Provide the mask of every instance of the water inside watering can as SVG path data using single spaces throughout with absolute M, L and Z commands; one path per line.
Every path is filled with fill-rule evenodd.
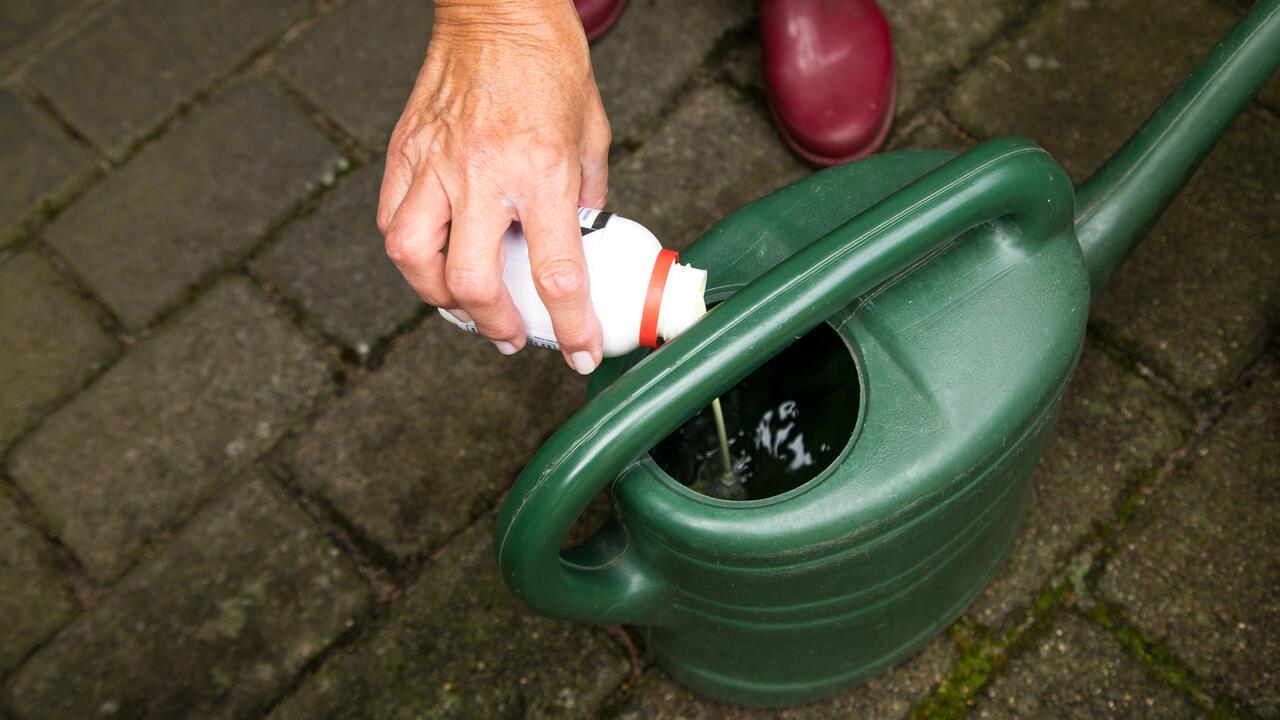
M 650 454 L 660 467 L 678 481 L 705 495 L 731 500 L 755 500 L 780 494 L 808 482 L 832 463 L 848 443 L 857 420 L 860 388 L 856 368 L 848 346 L 833 329 L 824 324 L 807 334 L 721 396 L 732 474 L 725 472 L 712 409 L 704 409 L 653 448 Z

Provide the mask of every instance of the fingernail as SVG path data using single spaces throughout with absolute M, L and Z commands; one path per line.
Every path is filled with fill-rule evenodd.
M 581 375 L 588 375 L 596 369 L 596 363 L 590 353 L 585 351 L 579 351 L 572 354 L 572 361 L 574 369 Z
M 494 340 L 493 343 L 500 353 L 507 356 L 512 355 L 517 352 L 517 348 L 511 343 L 506 341 Z
M 471 323 L 472 319 L 467 312 L 461 309 L 450 309 L 447 311 L 463 323 Z

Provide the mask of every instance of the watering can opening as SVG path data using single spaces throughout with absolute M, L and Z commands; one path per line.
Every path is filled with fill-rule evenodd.
M 816 479 L 845 453 L 853 440 L 860 415 L 861 384 L 855 354 L 848 341 L 829 324 L 822 323 L 721 395 L 734 472 L 738 485 L 727 489 L 721 485 L 724 472 L 711 408 L 704 408 L 652 448 L 649 454 L 659 468 L 677 482 L 698 493 L 726 500 L 762 500 L 787 493 Z

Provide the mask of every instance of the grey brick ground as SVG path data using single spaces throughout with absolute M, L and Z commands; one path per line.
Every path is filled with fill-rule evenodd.
M 113 591 L 25 665 L 12 681 L 12 706 L 25 718 L 160 717 L 234 718 L 251 716 L 290 684 L 302 667 L 348 628 L 370 603 L 371 593 L 352 565 L 260 471 L 250 473 L 204 510 L 166 548 L 130 573 Z
M 1140 513 L 1134 527 L 1117 539 L 1118 550 L 1101 582 L 1102 597 L 1119 604 L 1141 631 L 1166 643 L 1193 671 L 1209 679 L 1220 691 L 1240 699 L 1263 717 L 1280 715 L 1280 563 L 1274 550 L 1280 543 L 1280 435 L 1280 371 L 1273 362 L 1267 375 L 1236 401 L 1196 454 L 1188 470 L 1172 480 Z
M 771 710 L 747 710 L 740 707 L 716 703 L 700 697 L 676 683 L 659 669 L 651 670 L 637 686 L 617 715 L 618 720 L 703 720 L 769 718 L 780 720 L 822 720 L 844 718 L 890 719 L 906 717 L 911 708 L 946 676 L 957 658 L 955 647 L 947 637 L 940 637 L 908 661 L 860 686 L 831 699 L 779 712 Z
M 1280 214 L 1275 211 L 1280 189 L 1280 125 L 1273 119 L 1248 114 L 1232 129 L 1178 201 L 1144 241 L 1093 312 L 1093 322 L 1111 339 L 1186 389 L 1202 394 L 1227 388 L 1258 355 L 1280 323 L 1280 242 Z
M 47 230 L 46 237 L 131 330 L 140 329 L 182 299 L 192 286 L 253 248 L 272 225 L 280 221 L 342 161 L 336 149 L 315 130 L 303 115 L 258 81 L 248 81 L 234 86 L 170 134 L 156 142 L 63 213 Z
M 120 160 L 132 147 L 197 94 L 228 73 L 255 50 L 268 44 L 305 13 L 306 0 L 123 0 L 48 55 L 32 69 L 29 80 L 51 99 L 67 119 L 110 157 Z
M 1101 300 L 1094 315 L 1109 333 L 1188 391 L 1222 390 L 1255 357 L 1280 318 L 1280 255 L 1274 243 L 1258 243 L 1258 238 L 1280 235 L 1280 219 L 1271 210 L 1280 173 L 1268 159 L 1280 153 L 1280 132 L 1273 120 L 1246 116 L 1214 154 L 1204 170 L 1115 280 L 1115 287 Z M 1133 0 L 1110 0 L 1106 2 L 1060 2 L 1047 7 L 1023 34 L 1005 44 L 953 94 L 948 111 L 969 131 L 981 137 L 1012 133 L 1034 138 L 1058 158 L 1079 183 L 1115 150 L 1238 17 L 1227 5 L 1205 1 L 1172 4 L 1153 14 L 1149 4 Z
M 647 137 L 654 122 L 684 85 L 697 75 L 717 44 L 732 31 L 741 28 L 750 29 L 755 6 L 742 0 L 707 0 L 691 3 L 680 0 L 632 0 L 613 30 L 593 44 L 591 51 L 596 78 L 616 142 L 634 142 Z
M 1142 0 L 1066 0 L 1045 4 L 1025 30 L 1003 43 L 956 88 L 947 105 L 948 113 L 973 135 L 984 138 L 1011 133 L 1034 139 L 1063 163 L 1078 184 L 1119 146 L 1228 29 L 1239 15 L 1223 3 L 1199 0 L 1170 4 L 1155 12 Z
M 975 715 L 981 718 L 1040 718 L 1049 717 L 1089 719 L 1100 718 L 1189 718 L 1201 716 L 1176 690 L 1159 684 L 1104 630 L 1074 615 L 1067 614 L 1057 620 L 1044 636 L 1020 656 L 1011 659 L 1009 669 L 987 689 Z
M 325 665 L 269 716 L 273 720 L 311 720 L 315 718 L 411 718 L 588 717 L 628 674 L 628 661 L 588 626 L 546 619 L 522 607 L 504 588 L 494 566 L 489 523 L 481 523 L 449 546 L 443 557 L 401 596 L 385 621 Z
M 300 307 L 314 325 L 361 355 L 422 309 L 423 304 L 385 255 L 382 237 L 374 222 L 383 164 L 377 161 L 357 172 L 326 198 L 314 214 L 288 226 L 276 243 L 264 252 L 252 267 Z
M 667 247 L 684 248 L 731 210 L 808 174 L 808 170 L 784 147 L 762 111 L 730 90 L 717 86 L 696 90 L 641 148 L 611 168 L 609 208 L 623 216 L 640 219 Z
M 384 148 L 403 109 L 415 77 L 424 60 L 433 22 L 432 3 L 394 0 L 352 0 L 339 6 L 287 49 L 280 58 L 277 67 L 286 80 L 367 147 Z
M 941 149 L 961 153 L 973 146 L 960 131 L 935 114 L 929 116 L 926 120 L 910 130 L 902 129 L 892 143 L 891 150 L 914 149 Z
M 1191 419 L 1177 406 L 1091 345 L 1086 351 L 1062 405 L 1053 438 L 1033 477 L 1033 495 L 1025 525 L 1006 561 L 969 610 L 974 619 L 993 628 L 1002 628 L 1014 610 L 1026 607 L 1073 548 L 1098 525 L 1114 517 L 1126 492 L 1140 479 L 1150 479 L 1172 453 L 1184 445 L 1192 429 Z
M 117 343 L 97 324 L 93 310 L 75 294 L 46 262 L 30 250 L 0 261 L 0 349 L 0 417 L 0 451 L 21 432 L 49 410 L 53 404 L 86 381 L 118 352 Z
M 971 61 L 978 50 L 993 41 L 1005 27 L 1027 12 L 1033 0 L 912 0 L 908 2 L 885 2 L 880 5 L 890 21 L 895 45 L 897 79 L 897 118 L 907 118 L 935 93 L 943 89 L 951 78 Z
M 69 621 L 78 610 L 70 585 L 55 566 L 52 553 L 44 539 L 23 521 L 4 487 L 0 484 L 0 617 L 5 619 L 0 625 L 0 676 L 7 674 L 30 651 Z
M 454 328 L 439 317 L 429 317 L 420 328 L 399 341 L 379 372 L 361 380 L 325 412 L 287 454 L 299 485 L 321 496 L 362 533 L 400 559 L 433 547 L 472 522 L 511 482 L 535 449 L 581 403 L 582 385 L 557 352 L 529 348 L 507 359 L 487 341 Z
M 14 450 L 11 467 L 15 481 L 29 494 L 54 531 L 98 580 L 112 580 L 126 568 L 145 543 L 195 508 L 222 476 L 272 444 L 328 383 L 329 368 L 323 356 L 245 281 L 234 280 L 217 287 L 161 335 L 133 350 L 86 391 L 50 418 Z
M 0 247 L 13 240 L 38 216 L 42 209 L 58 205 L 89 179 L 93 172 L 93 165 L 85 155 L 47 120 L 12 92 L 0 89 L 0 144 L 5 150 L 0 156 L 0 174 L 5 180 L 0 185 Z
M 0 0 L 0 17 L 5 20 L 0 25 L 0 72 L 21 59 L 23 51 L 30 49 L 34 38 L 39 38 L 53 28 L 75 8 L 87 4 L 82 0 Z

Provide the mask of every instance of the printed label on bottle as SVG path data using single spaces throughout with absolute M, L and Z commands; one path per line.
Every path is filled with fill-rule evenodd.
M 534 346 L 548 349 L 559 350 L 560 346 L 557 340 L 552 336 L 548 336 L 535 332 L 529 332 L 526 327 L 526 338 L 528 343 Z M 438 309 L 439 314 L 455 326 L 468 332 L 479 334 L 474 322 L 463 322 L 444 309 Z
M 584 237 L 591 233 L 604 228 L 613 216 L 613 214 L 608 212 L 587 208 L 580 208 L 578 214 L 581 233 Z

